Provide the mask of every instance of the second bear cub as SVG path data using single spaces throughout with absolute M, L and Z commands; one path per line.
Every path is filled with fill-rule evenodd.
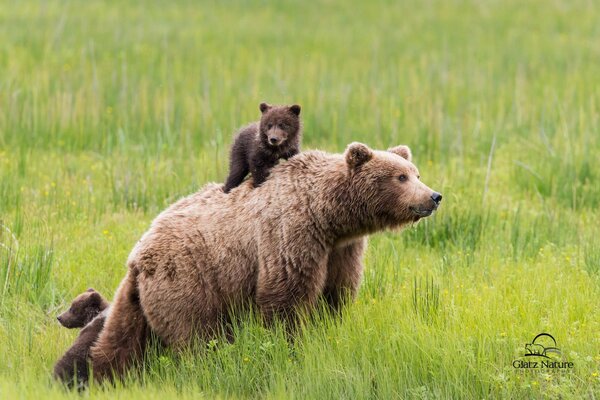
M 262 114 L 260 121 L 251 124 L 243 129 L 237 134 L 231 149 L 230 166 L 230 172 L 223 190 L 226 194 L 232 189 L 240 185 L 248 173 L 252 174 L 254 187 L 257 187 L 267 179 L 270 169 L 282 158 L 286 160 L 299 152 L 301 131 L 300 113 L 301 109 L 300 105 L 282 106 L 273 106 L 262 102 L 259 107 Z
M 97 339 L 104 325 L 109 304 L 100 293 L 91 288 L 85 292 L 77 296 L 73 301 L 69 309 L 57 317 L 58 321 L 67 328 L 83 328 L 73 344 L 56 364 L 54 368 L 54 377 L 69 386 L 73 385 L 75 377 L 80 385 L 87 382 L 88 378 L 88 356 L 91 347 Z

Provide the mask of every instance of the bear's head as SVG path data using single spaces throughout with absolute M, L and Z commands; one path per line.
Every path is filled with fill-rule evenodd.
M 264 103 L 260 103 L 260 110 L 262 114 L 259 129 L 261 141 L 269 147 L 279 147 L 292 140 L 298 136 L 301 125 L 299 116 L 301 109 L 300 105 L 282 106 L 275 106 Z
M 368 228 L 375 230 L 400 227 L 408 223 L 415 222 L 424 217 L 431 215 L 438 207 L 442 199 L 442 195 L 429 188 L 420 179 L 419 171 L 411 161 L 412 157 L 410 149 L 406 146 L 397 146 L 384 151 L 371 150 L 367 145 L 355 142 L 349 145 L 345 153 L 345 159 L 351 181 L 352 195 L 359 206 L 357 211 L 365 214 L 363 218 Z
M 545 354 L 545 350 L 544 346 L 537 344 L 531 343 L 529 343 L 525 345 L 525 347 L 528 352 L 528 354 L 532 354 L 541 355 Z
M 108 307 L 108 304 L 104 298 L 96 291 L 92 287 L 85 292 L 77 296 L 73 301 L 69 309 L 61 314 L 57 317 L 58 321 L 66 328 L 80 328 L 85 326 L 101 312 Z

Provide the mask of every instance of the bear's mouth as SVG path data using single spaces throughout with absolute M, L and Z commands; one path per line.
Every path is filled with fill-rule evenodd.
M 430 208 L 424 209 L 426 208 L 420 208 L 412 206 L 408 208 L 414 213 L 416 217 L 420 218 L 430 216 L 437 208 L 437 206 L 432 207 L 434 208 Z

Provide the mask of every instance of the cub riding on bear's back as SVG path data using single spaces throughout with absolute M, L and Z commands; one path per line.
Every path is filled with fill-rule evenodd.
M 273 106 L 262 102 L 259 107 L 262 114 L 260 122 L 255 122 L 241 129 L 237 134 L 231 149 L 230 160 L 230 172 L 223 189 L 225 193 L 240 185 L 248 173 L 252 174 L 254 187 L 257 187 L 265 181 L 269 174 L 270 169 L 277 164 L 278 160 L 282 158 L 287 160 L 299 152 L 301 131 L 300 113 L 301 109 L 299 105 L 283 106 Z

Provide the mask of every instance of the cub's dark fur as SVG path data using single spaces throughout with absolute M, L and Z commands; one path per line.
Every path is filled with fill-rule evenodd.
M 262 102 L 259 107 L 262 114 L 260 121 L 251 124 L 239 131 L 231 148 L 230 165 L 230 172 L 223 190 L 227 193 L 232 189 L 240 185 L 248 173 L 252 174 L 254 187 L 257 187 L 267 179 L 270 169 L 282 158 L 286 160 L 299 152 L 301 132 L 301 124 L 299 116 L 301 109 L 300 105 L 282 106 L 273 106 Z
M 90 349 L 98 337 L 104 325 L 109 304 L 98 292 L 90 288 L 85 292 L 77 296 L 72 303 L 69 309 L 57 317 L 58 321 L 64 326 L 68 328 L 83 328 L 73 344 L 56 364 L 54 367 L 54 377 L 69 386 L 73 385 L 75 378 L 79 384 L 85 384 L 88 380 L 88 357 Z

